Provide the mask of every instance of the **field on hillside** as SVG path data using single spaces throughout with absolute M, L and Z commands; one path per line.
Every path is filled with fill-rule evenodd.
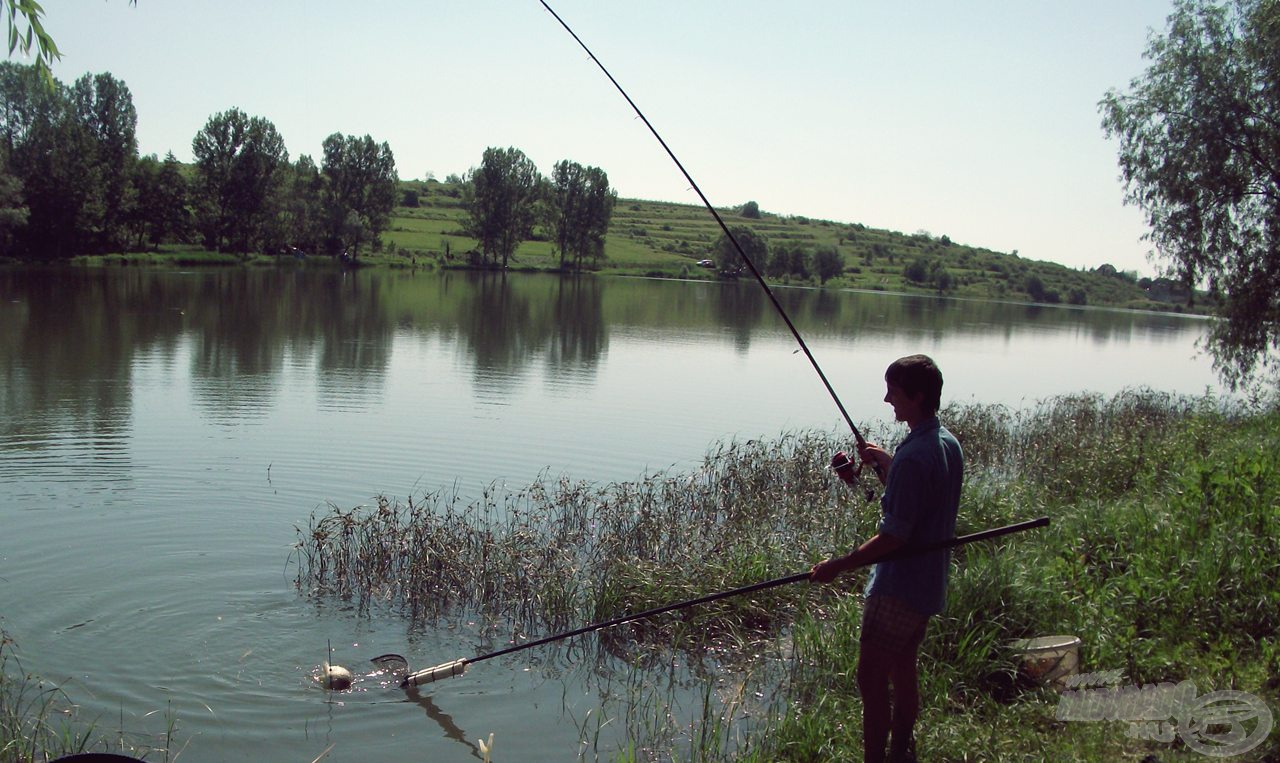
M 808 250 L 833 246 L 843 260 L 844 272 L 825 285 L 847 288 L 1038 302 L 1182 311 L 1189 310 L 1185 292 L 1164 279 L 1141 279 L 1106 266 L 1084 271 L 954 242 L 946 236 L 920 232 L 909 234 L 873 228 L 860 224 L 760 213 L 759 219 L 743 217 L 739 209 L 720 209 L 720 214 L 728 225 L 746 225 L 766 238 L 771 248 L 787 245 Z M 619 198 L 611 223 L 601 270 L 614 273 L 691 278 L 715 278 L 715 272 L 696 263 L 710 257 L 721 230 L 705 208 L 692 205 Z M 384 251 L 419 265 L 431 263 L 444 267 L 465 267 L 477 242 L 463 233 L 465 214 L 458 185 L 408 181 L 401 186 L 417 193 L 417 206 L 397 206 L 389 229 L 383 235 Z M 553 269 L 559 266 L 558 253 L 539 229 L 532 240 L 519 245 L 511 267 L 523 270 Z M 819 285 L 816 276 L 791 273 L 769 279 L 782 284 Z

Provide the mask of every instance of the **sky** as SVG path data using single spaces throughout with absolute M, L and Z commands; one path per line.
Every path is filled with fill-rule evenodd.
M 1082 268 L 1106 264 L 1155 276 L 1142 210 L 1125 204 L 1115 141 L 1105 137 L 1097 104 L 1110 88 L 1123 89 L 1144 70 L 1148 33 L 1164 31 L 1172 0 L 971 0 L 759 2 L 755 0 L 547 0 L 629 93 L 713 204 L 729 208 L 754 199 L 763 210 L 912 233 L 923 231 L 961 243 Z M 520 148 L 545 174 L 563 158 L 603 168 L 621 197 L 700 204 L 695 192 L 623 98 L 538 0 L 374 0 L 366 3 L 308 0 L 82 0 L 46 4 L 45 26 L 63 52 L 53 74 L 66 84 L 86 73 L 109 72 L 129 86 L 137 112 L 139 150 L 191 161 L 191 140 L 213 115 L 234 107 L 273 122 L 294 159 L 305 153 L 320 161 L 322 140 L 335 132 L 388 142 L 402 179 L 443 178 L 478 165 L 487 146 Z

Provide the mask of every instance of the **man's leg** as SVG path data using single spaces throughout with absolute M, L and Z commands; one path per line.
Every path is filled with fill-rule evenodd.
M 891 722 L 892 740 L 890 755 L 890 761 L 914 761 L 913 731 L 919 712 L 919 700 L 917 652 L 913 651 L 893 655 L 888 671 L 893 693 L 892 714 Z
M 891 725 L 890 674 L 889 667 L 893 658 L 892 654 L 870 643 L 863 642 L 860 647 L 857 671 L 857 680 L 863 706 L 863 743 L 865 763 L 881 763 L 886 760 L 885 751 Z
M 863 614 L 858 667 L 858 682 L 863 704 L 864 760 L 878 763 L 885 760 L 885 745 L 892 727 L 894 744 L 893 757 L 901 759 L 908 747 L 919 710 L 918 677 L 916 663 L 918 649 L 923 638 L 928 618 L 913 611 L 897 598 L 873 595 L 867 598 Z

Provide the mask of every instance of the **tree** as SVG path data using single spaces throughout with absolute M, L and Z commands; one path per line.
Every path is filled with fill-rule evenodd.
M 134 247 L 141 249 L 148 245 L 153 247 L 165 241 L 185 241 L 189 225 L 189 214 L 187 208 L 187 186 L 178 161 L 170 151 L 163 162 L 153 155 L 141 158 L 135 161 L 132 182 L 136 202 L 126 214 L 125 223 L 134 239 Z
M 68 94 L 71 109 L 75 117 L 88 133 L 91 152 L 87 159 L 93 169 L 98 183 L 93 211 L 95 219 L 85 221 L 94 249 L 99 252 L 115 250 L 123 244 L 125 219 L 136 202 L 135 187 L 130 178 L 137 155 L 136 124 L 137 115 L 128 86 L 108 73 L 93 75 L 85 74 L 74 83 Z
M 750 219 L 760 219 L 761 213 L 758 203 L 754 201 L 748 201 L 739 209 L 739 216 Z
M 121 227 L 129 239 L 128 246 L 141 251 L 148 243 L 154 244 L 159 242 L 152 233 L 153 227 L 149 218 L 154 207 L 160 170 L 160 162 L 156 156 L 151 155 L 135 159 L 129 179 L 130 188 L 129 193 L 134 202 L 125 210 L 121 220 Z
M 787 275 L 806 280 L 810 274 L 810 262 L 813 256 L 810 249 L 796 242 L 783 239 L 769 246 L 768 265 L 767 273 L 775 277 Z
M 50 259 L 70 256 L 86 250 L 92 221 L 99 219 L 102 195 L 99 184 L 99 168 L 92 160 L 96 153 L 93 137 L 72 111 L 63 87 L 54 80 L 53 86 L 33 67 L 4 62 L 0 66 L 0 152 L 7 155 L 9 172 L 22 182 L 24 200 L 29 211 L 28 223 L 17 232 L 14 243 L 15 252 L 27 258 Z
M 603 257 L 605 239 L 616 199 L 616 193 L 610 189 L 607 175 L 601 168 L 584 166 L 565 159 L 554 166 L 549 190 L 550 224 L 560 255 L 560 264 L 563 268 L 569 258 L 574 269 L 581 270 L 585 262 L 595 263 Z
M 940 259 L 936 259 L 930 264 L 929 275 L 929 282 L 937 290 L 938 294 L 942 294 L 952 288 L 955 279 L 945 267 Z
M 211 117 L 193 140 L 192 150 L 196 166 L 197 183 L 195 188 L 198 224 L 205 238 L 206 246 L 246 253 L 263 244 L 278 201 L 277 188 L 289 159 L 283 140 L 272 123 L 261 117 L 250 117 L 236 107 Z
M 1280 3 L 1275 0 L 1234 0 L 1222 6 L 1204 0 L 1177 0 L 1164 35 L 1152 35 L 1146 54 L 1150 66 L 1125 92 L 1109 91 L 1100 103 L 1105 133 L 1119 140 L 1119 162 L 1126 187 L 1126 201 L 1144 209 L 1157 255 L 1169 264 L 1169 274 L 1188 287 L 1205 285 L 1216 300 L 1219 319 L 1211 328 L 1206 342 L 1220 376 L 1234 389 L 1263 367 L 1276 363 L 1267 353 L 1280 349 L 1280 177 Z
M 1024 290 L 1033 301 L 1042 302 L 1047 301 L 1048 292 L 1039 276 L 1033 274 L 1028 276 L 1025 282 Z
M 322 171 L 328 233 L 341 249 L 356 253 L 362 240 L 376 237 L 388 226 L 395 204 L 398 179 L 393 155 L 387 142 L 378 144 L 368 135 L 359 138 L 335 133 L 324 140 Z M 352 224 L 352 213 L 359 224 Z
M 742 249 L 744 254 L 758 267 L 767 262 L 770 254 L 767 238 L 744 225 L 734 225 L 729 228 L 732 237 Z M 741 256 L 726 233 L 722 233 L 713 246 L 713 257 L 719 273 L 723 276 L 736 276 L 744 266 Z
M 315 163 L 309 155 L 301 155 L 286 174 L 283 186 L 283 200 L 281 208 L 281 229 L 284 247 L 298 250 L 305 254 L 319 252 L 326 236 L 324 190 L 324 179 Z
M 912 282 L 919 283 L 926 283 L 929 277 L 929 264 L 925 257 L 919 255 L 910 263 L 904 267 L 903 274 L 906 279 Z
M 0 161 L 0 257 L 8 256 L 10 252 L 10 245 L 14 232 L 26 225 L 29 218 L 29 210 L 22 199 L 22 184 L 20 179 L 8 173 L 4 163 Z
M 182 171 L 182 166 L 172 152 L 168 152 L 161 165 L 155 190 L 156 195 L 152 202 L 153 209 L 151 218 L 153 226 L 153 237 L 157 243 L 164 240 L 185 242 L 190 230 L 189 193 L 187 180 Z
M 840 275 L 844 272 L 844 260 L 835 246 L 821 246 L 816 249 L 813 256 L 813 268 L 821 283 L 824 284 L 829 280 Z
M 516 148 L 501 149 L 490 147 L 485 150 L 480 167 L 471 169 L 467 175 L 463 202 L 469 216 L 466 228 L 468 234 L 480 242 L 481 254 L 485 263 L 505 267 L 518 245 L 532 235 L 542 183 L 541 176 L 532 161 Z

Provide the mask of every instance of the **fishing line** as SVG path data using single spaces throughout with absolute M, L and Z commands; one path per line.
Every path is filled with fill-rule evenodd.
M 739 255 L 774 306 L 807 358 L 850 428 L 858 445 L 863 446 L 866 442 L 800 333 L 754 263 L 741 246 L 717 211 L 663 138 L 637 105 L 604 65 L 574 31 L 551 7 L 545 0 L 538 1 L 573 38 L 610 81 L 635 112 L 672 160 L 711 214 L 728 240 Z
M 400 686 L 404 688 L 426 684 L 445 678 L 463 675 L 468 665 L 587 633 L 727 598 L 794 583 L 809 579 L 810 571 L 805 571 L 782 577 L 622 616 L 473 657 L 458 659 L 411 673 L 405 658 L 398 654 L 388 654 L 375 657 L 371 661 L 381 669 L 400 678 Z M 1049 516 L 1038 518 L 893 552 L 868 564 L 918 556 L 923 554 L 973 543 L 1048 525 Z

